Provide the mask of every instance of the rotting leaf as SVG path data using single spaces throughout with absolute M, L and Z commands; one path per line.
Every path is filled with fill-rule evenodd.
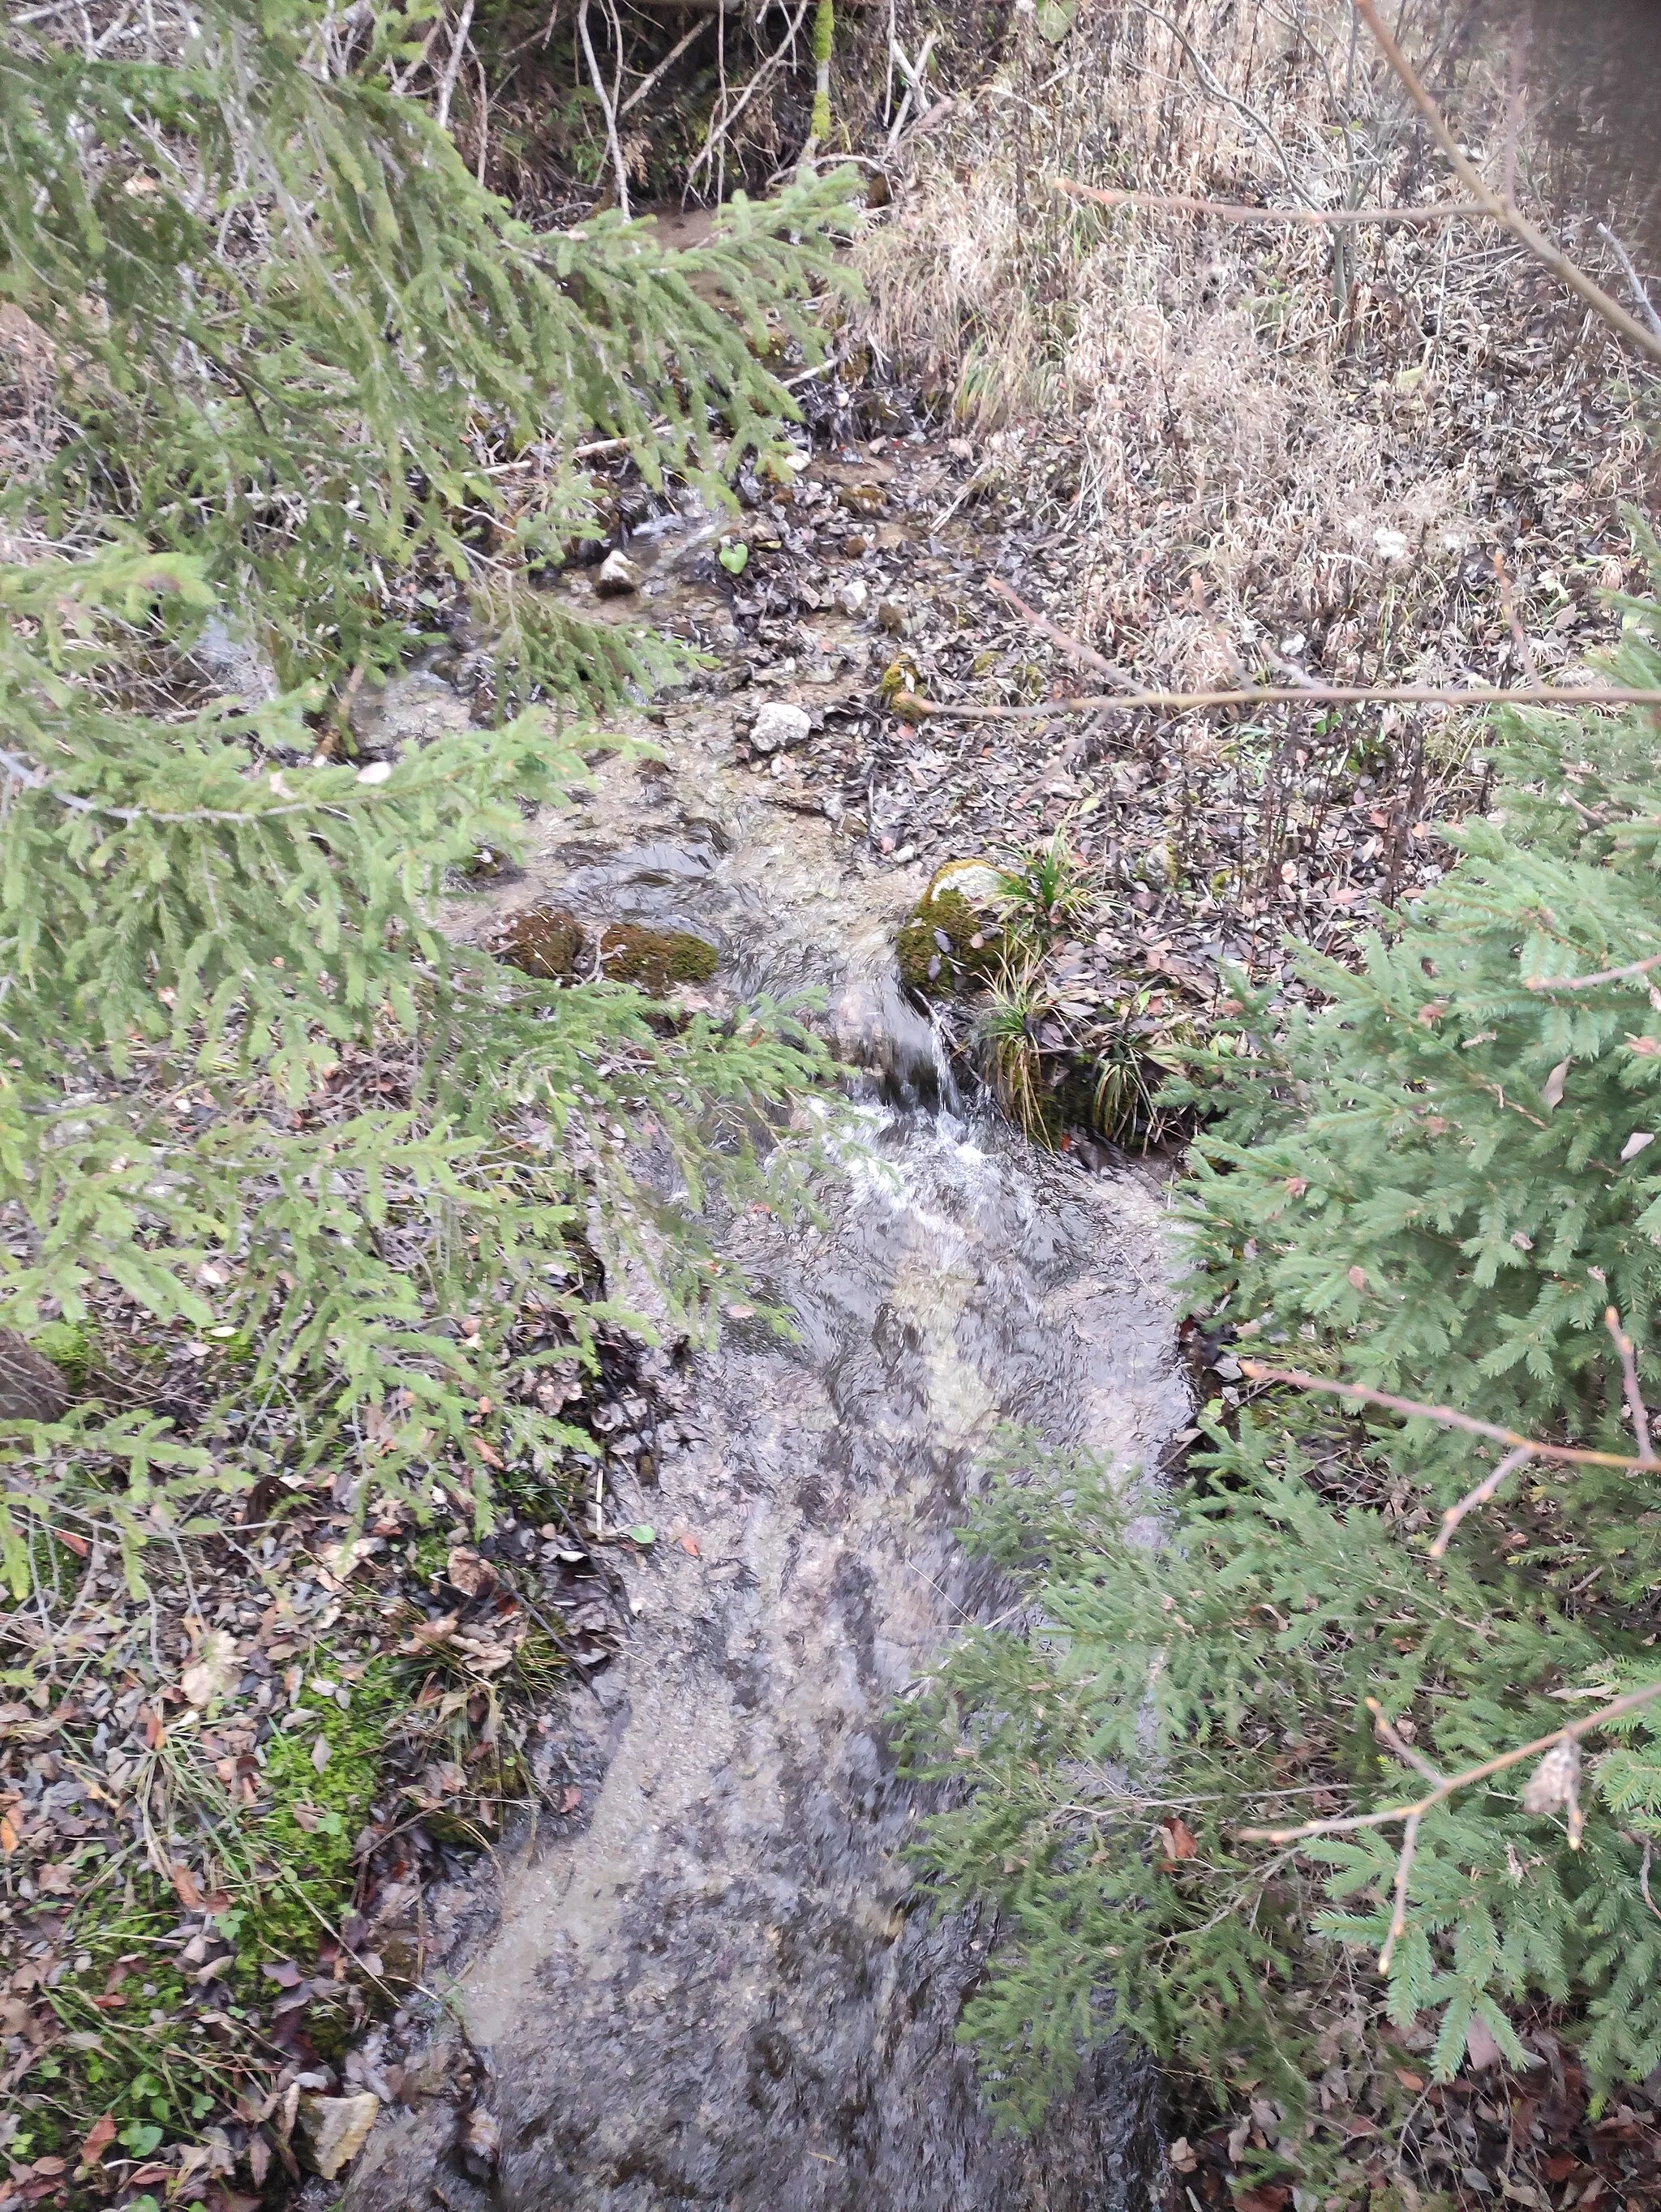
M 240 1666 L 236 1642 L 226 1631 L 216 1629 L 207 1634 L 193 1663 L 183 1672 L 179 1684 L 189 1704 L 200 1710 L 210 1709 L 223 1700 L 237 1679 Z

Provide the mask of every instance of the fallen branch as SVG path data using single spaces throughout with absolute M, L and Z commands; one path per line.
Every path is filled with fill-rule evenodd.
M 1332 228 L 1379 224 L 1419 226 L 1453 220 L 1504 220 L 1482 202 L 1445 203 L 1418 207 L 1406 206 L 1351 209 L 1267 207 L 1210 200 L 1189 196 L 1093 186 L 1064 177 L 1051 179 L 1055 190 L 1108 207 L 1134 206 L 1207 216 L 1232 223 L 1287 223 Z
M 1366 22 L 1390 66 L 1421 112 L 1435 140 L 1459 178 L 1494 220 L 1498 220 L 1596 314 L 1652 361 L 1661 365 L 1661 334 L 1634 317 L 1488 185 L 1459 145 L 1445 118 L 1379 15 L 1375 0 L 1354 0 L 1358 13 Z
M 912 720 L 945 715 L 964 720 L 1039 720 L 1113 709 L 1146 709 L 1173 714 L 1229 708 L 1301 703 L 1584 707 L 1588 705 L 1661 707 L 1661 689 L 1637 690 L 1607 685 L 1445 688 L 1425 686 L 1335 686 L 1311 684 L 1186 692 L 1155 690 L 1123 695 L 1074 696 L 1024 706 L 973 705 L 938 702 L 909 691 L 895 696 L 894 710 Z

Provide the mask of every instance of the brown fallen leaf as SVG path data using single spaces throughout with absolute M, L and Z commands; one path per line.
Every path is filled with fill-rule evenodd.
M 189 1912 L 202 1910 L 204 1897 L 192 1870 L 182 1863 L 173 1863 L 169 1870 L 171 1881 L 182 1907 Z
M 1173 1863 L 1196 1856 L 1198 1849 L 1197 1839 L 1179 1816 L 1175 1816 L 1168 1822 L 1160 1825 L 1159 1832 L 1164 1843 L 1165 1858 Z
M 447 1555 L 446 1573 L 448 1582 L 469 1598 L 476 1598 L 490 1589 L 497 1581 L 496 1570 L 473 1549 L 463 1547 L 453 1548 Z
M 116 2136 L 116 2124 L 113 2112 L 107 2112 L 94 2121 L 81 2144 L 78 2154 L 78 2166 L 83 2170 L 99 2163 Z
M 678 1540 L 680 1547 L 688 1555 L 695 1559 L 701 1558 L 701 1553 L 697 1537 L 689 1533 L 682 1534 Z

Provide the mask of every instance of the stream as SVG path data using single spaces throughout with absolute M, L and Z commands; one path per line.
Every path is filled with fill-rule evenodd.
M 493 2179 L 482 2187 L 447 2161 L 459 2114 L 439 2096 L 378 2130 L 347 2194 L 355 2212 L 429 2204 L 617 2212 L 700 2204 L 739 2212 L 1067 2212 L 1147 2206 L 1159 2160 L 1152 2069 L 1110 2045 L 1032 2142 L 994 2134 L 955 2027 L 995 1932 L 971 1913 L 940 1921 L 916 1899 L 904 1850 L 921 1809 L 917 1790 L 897 1776 L 885 1716 L 953 1632 L 1008 1599 L 955 1541 L 990 1429 L 1013 1418 L 1132 1468 L 1153 1460 L 1187 1410 L 1174 1350 L 1160 1182 L 1142 1170 L 1099 1171 L 1037 1153 L 954 1091 L 928 1023 L 899 996 L 890 951 L 895 925 L 924 884 L 917 870 L 875 867 L 779 774 L 735 761 L 733 700 L 702 696 L 626 731 L 662 748 L 660 762 L 613 756 L 582 807 L 542 823 L 526 873 L 473 902 L 472 931 L 550 895 L 585 916 L 691 927 L 722 949 L 712 994 L 819 988 L 855 1079 L 861 1144 L 824 1194 L 824 1227 L 744 1214 L 726 1239 L 759 1291 L 795 1316 L 794 1343 L 739 1313 L 717 1352 L 699 1358 L 678 1440 L 660 1449 L 654 1487 L 616 1505 L 657 1524 L 655 1552 L 622 1566 L 635 1619 L 623 1653 L 557 1720 L 565 1753 L 584 1780 L 580 1818 L 545 1823 L 502 1862 L 485 1929 L 458 1939 L 447 1972 L 500 2145 Z

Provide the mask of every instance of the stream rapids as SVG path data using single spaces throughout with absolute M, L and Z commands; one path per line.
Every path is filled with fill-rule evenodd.
M 794 1342 L 741 1318 L 697 1365 L 689 1419 L 638 1504 L 660 1531 L 654 1554 L 621 1567 L 635 1618 L 624 1652 L 557 1720 L 568 1757 L 586 1778 L 583 1822 L 502 1853 L 484 1930 L 459 1942 L 438 1984 L 458 2017 L 500 2143 L 488 2182 L 465 2179 L 453 2156 L 459 2112 L 437 2095 L 378 2129 L 346 2194 L 353 2212 L 415 2206 L 629 2212 L 691 2205 L 750 2212 L 1142 2212 L 1160 2165 L 1151 2069 L 1110 2044 L 1031 2142 L 995 2133 L 955 2029 L 996 1931 L 973 1912 L 940 1919 L 917 1899 L 905 1849 L 924 1806 L 896 1770 L 885 1717 L 952 1635 L 1008 1598 L 958 1544 L 981 1447 L 997 1422 L 1015 1419 L 1130 1468 L 1152 1464 L 1188 1407 L 1174 1352 L 1161 1192 L 1154 1177 L 1045 1158 L 955 1094 L 928 1025 L 900 998 L 888 947 L 922 877 L 858 859 L 827 820 L 780 801 L 777 782 L 734 763 L 730 702 L 702 699 L 670 708 L 657 762 L 612 758 L 579 811 L 547 820 L 525 873 L 474 902 L 473 933 L 545 896 L 585 915 L 692 927 L 722 949 L 716 987 L 739 997 L 819 988 L 843 1054 L 860 1066 L 861 1146 L 823 1196 L 824 1227 L 742 1215 L 726 1240 L 763 1295 L 794 1315 Z

